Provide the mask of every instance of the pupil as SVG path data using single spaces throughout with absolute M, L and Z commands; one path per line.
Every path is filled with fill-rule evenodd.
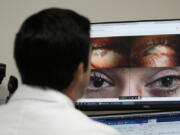
M 167 87 L 171 85 L 172 85 L 173 81 L 173 78 L 171 77 L 166 77 L 161 79 L 162 83 L 163 86 Z
M 104 81 L 103 79 L 99 78 L 95 77 L 97 78 L 93 78 L 91 79 L 92 81 L 94 86 L 97 87 L 101 87 L 103 85 Z

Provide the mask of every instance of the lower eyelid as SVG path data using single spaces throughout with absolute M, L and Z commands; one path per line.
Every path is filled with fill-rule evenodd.
M 152 96 L 156 96 L 165 97 L 175 95 L 177 92 L 179 87 L 173 90 L 170 90 L 166 91 L 168 90 L 163 90 L 155 89 L 150 91 L 150 94 L 151 92 Z
M 169 96 L 175 94 L 176 92 L 180 87 L 180 85 L 175 85 L 170 88 L 166 88 L 156 87 L 151 87 L 149 88 L 149 92 L 153 94 L 154 95 L 160 95 Z
M 145 85 L 146 87 L 160 89 L 171 89 L 167 86 L 169 88 L 167 88 L 163 86 L 158 86 L 154 83 L 158 83 L 155 81 L 150 83 L 149 83 Z M 158 80 L 157 79 L 157 81 L 158 81 Z M 155 85 L 156 85 L 156 86 L 155 87 Z M 162 88 L 163 87 L 165 88 Z

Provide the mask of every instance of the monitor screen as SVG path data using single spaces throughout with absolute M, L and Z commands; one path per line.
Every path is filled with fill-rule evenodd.
M 159 113 L 151 113 L 139 114 L 121 115 L 102 116 L 94 117 L 90 117 L 94 120 L 111 126 L 118 130 L 119 132 L 123 134 L 134 135 L 179 135 L 180 133 L 180 127 L 179 129 L 180 123 L 180 112 L 161 112 Z
M 155 21 L 143 21 L 123 22 L 97 23 L 91 25 L 91 43 L 92 49 L 90 82 L 82 98 L 77 101 L 76 106 L 81 109 L 85 106 L 86 109 L 90 108 L 101 109 L 109 108 L 129 107 L 155 107 L 155 105 L 163 105 L 168 108 L 170 103 L 174 107 L 175 105 L 180 104 L 180 20 L 157 20 Z

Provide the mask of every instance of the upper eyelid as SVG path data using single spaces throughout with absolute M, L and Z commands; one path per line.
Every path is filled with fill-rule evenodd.
M 168 45 L 173 43 L 170 39 L 164 38 L 155 38 L 153 39 L 147 40 L 143 42 L 143 44 L 148 45 L 157 45 L 161 44 Z
M 173 80 L 175 78 L 180 80 L 180 76 L 174 75 L 168 75 L 170 76 L 165 76 L 155 80 L 146 84 L 147 87 L 149 84 L 152 84 L 158 81 L 161 81 L 162 78 L 171 77 L 173 77 Z M 162 88 L 165 89 L 170 89 L 168 88 Z
M 92 50 L 101 49 L 113 50 L 114 48 L 110 46 L 105 45 L 101 45 L 95 46 L 92 45 Z
M 106 80 L 110 83 L 113 84 L 113 80 L 107 75 L 99 71 L 91 70 L 91 72 L 90 77 L 95 75 L 96 74 L 102 75 L 100 76 L 101 78 Z M 99 76 L 96 75 L 96 77 L 100 77 Z
M 125 48 L 124 43 L 116 43 L 112 43 L 106 42 L 104 43 L 99 44 L 95 43 L 93 43 L 95 44 L 91 43 L 92 49 L 105 49 L 117 51 L 117 50 L 121 50 L 122 46 L 122 44 L 124 44 L 123 45 Z
M 175 43 L 170 39 L 166 38 L 155 38 L 147 40 L 146 40 L 140 44 L 143 46 L 149 45 L 153 46 L 161 44 L 166 45 L 171 45 Z M 117 51 L 115 50 L 119 48 L 116 47 L 116 45 L 112 45 L 102 44 L 92 44 L 92 50 L 99 49 L 104 49 Z M 131 49 L 130 47 L 129 49 Z M 119 50 L 121 50 L 120 48 Z
M 162 70 L 156 73 L 149 78 L 146 84 L 148 84 L 155 81 L 164 77 L 171 76 L 179 76 L 180 74 L 176 69 L 165 69 L 167 70 Z

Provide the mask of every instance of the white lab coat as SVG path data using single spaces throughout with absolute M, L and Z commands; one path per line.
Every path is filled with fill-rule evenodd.
M 79 110 L 75 109 L 74 105 L 70 99 L 70 98 L 63 94 L 54 90 L 50 89 L 45 90 L 40 88 L 27 86 L 28 85 L 21 85 L 12 97 L 7 105 L 0 106 L 0 135 L 118 135 L 119 133 L 114 129 L 106 125 L 95 122 L 89 118 L 81 112 Z

